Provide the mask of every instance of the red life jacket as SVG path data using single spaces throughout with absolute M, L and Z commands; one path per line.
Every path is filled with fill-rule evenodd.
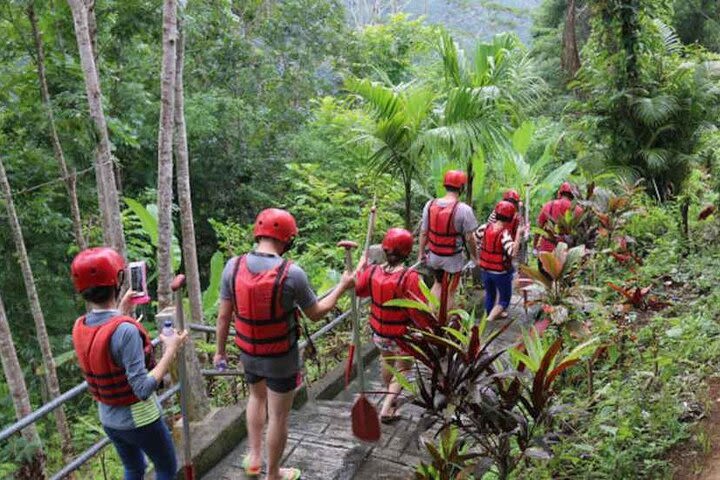
M 390 300 L 404 297 L 404 291 L 403 284 L 410 269 L 405 268 L 388 274 L 384 269 L 375 264 L 370 273 L 369 282 L 371 302 L 370 317 L 370 324 L 372 329 L 377 335 L 388 338 L 395 338 L 403 336 L 406 332 L 411 320 L 405 309 L 400 307 L 383 306 Z
M 490 224 L 485 230 L 482 243 L 480 247 L 479 266 L 486 271 L 501 272 L 510 270 L 512 267 L 512 259 L 505 255 L 502 243 L 503 234 L 507 229 L 501 228 L 496 224 Z
M 460 233 L 456 230 L 454 223 L 455 212 L 460 202 L 454 202 L 441 207 L 436 200 L 431 201 L 428 211 L 428 230 L 427 237 L 429 250 L 437 256 L 453 256 L 462 252 L 462 247 L 458 247 L 458 241 L 461 237 Z
M 254 274 L 248 269 L 246 256 L 242 256 L 236 262 L 233 278 L 234 288 L 233 304 L 235 315 L 236 343 L 241 350 L 248 355 L 264 357 L 281 356 L 286 354 L 295 346 L 298 336 L 292 329 L 295 311 L 284 311 L 281 304 L 283 287 L 291 262 L 285 259 L 274 268 Z
M 131 323 L 137 328 L 143 341 L 146 369 L 151 370 L 154 366 L 153 347 L 149 336 L 145 328 L 138 322 L 131 317 L 121 316 L 114 317 L 104 324 L 96 326 L 88 326 L 85 322 L 85 315 L 76 320 L 72 333 L 73 342 L 79 365 L 89 386 L 89 390 L 95 400 L 104 404 L 112 406 L 127 406 L 139 402 L 139 398 L 135 396 L 126 376 L 124 367 L 118 365 L 112 357 L 110 345 L 112 336 L 121 323 Z
M 548 208 L 549 210 L 548 217 L 555 223 L 560 217 L 565 215 L 567 211 L 569 211 L 572 206 L 572 202 L 566 198 L 562 198 L 549 201 L 543 209 Z M 558 240 L 551 229 L 546 229 L 550 237 L 542 236 L 539 248 L 540 251 L 548 251 L 550 252 L 554 250 L 558 242 Z M 541 225 L 542 228 L 545 228 L 545 225 Z

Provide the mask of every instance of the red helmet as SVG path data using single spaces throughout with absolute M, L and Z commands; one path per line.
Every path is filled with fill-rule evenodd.
M 412 234 L 407 230 L 400 228 L 392 228 L 387 231 L 384 237 L 382 244 L 383 250 L 387 253 L 393 253 L 405 257 L 410 255 L 414 241 Z
M 570 195 L 570 196 L 574 197 L 574 193 L 572 185 L 568 182 L 563 182 L 561 186 L 559 187 L 557 195 L 558 195 L 558 198 L 564 194 Z
M 451 187 L 459 189 L 467 184 L 467 177 L 466 173 L 460 170 L 451 170 L 446 172 L 444 176 L 444 180 L 443 185 L 446 187 Z
M 498 203 L 495 208 L 495 213 L 498 218 L 505 220 L 505 219 L 510 220 L 514 217 L 516 213 L 516 209 L 515 205 L 510 202 L 502 200 Z
M 287 243 L 291 241 L 298 233 L 298 229 L 295 219 L 288 211 L 274 208 L 270 208 L 264 210 L 259 213 L 256 219 L 254 229 L 254 237 L 269 237 Z
M 505 192 L 503 196 L 503 200 L 518 203 L 520 202 L 520 196 L 518 192 L 514 189 L 510 189 Z
M 105 247 L 97 247 L 84 250 L 75 257 L 71 265 L 71 273 L 74 286 L 77 292 L 82 292 L 90 287 L 117 286 L 120 284 L 120 272 L 124 271 L 125 267 L 125 260 L 118 252 L 111 248 Z

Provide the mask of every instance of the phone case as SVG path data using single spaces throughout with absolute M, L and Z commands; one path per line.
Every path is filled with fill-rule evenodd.
M 130 262 L 128 269 L 130 273 L 129 278 L 130 278 L 131 288 L 133 284 L 133 269 L 140 269 L 141 273 L 141 289 L 136 296 L 131 299 L 131 303 L 134 305 L 146 304 L 150 302 L 150 298 L 147 289 L 147 267 L 145 261 Z

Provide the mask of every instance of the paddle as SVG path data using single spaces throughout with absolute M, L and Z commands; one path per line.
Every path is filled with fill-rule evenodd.
M 367 261 L 368 254 L 374 231 L 376 220 L 376 214 L 377 210 L 376 205 L 376 195 L 373 200 L 373 204 L 369 215 L 367 232 L 365 241 L 364 252 L 364 259 Z M 345 371 L 345 389 L 349 385 L 354 357 L 355 351 L 355 346 L 354 343 L 349 346 L 348 358 Z
M 361 340 L 355 290 L 350 288 L 351 313 L 353 325 L 353 340 L 354 348 L 358 351 L 357 360 L 357 369 L 359 381 L 359 395 L 354 404 L 351 411 L 352 429 L 353 434 L 358 438 L 364 441 L 375 442 L 379 440 L 381 432 L 380 427 L 379 417 L 376 409 L 365 396 L 364 364 L 361 346 Z M 357 243 L 350 241 L 341 241 L 337 245 L 345 249 L 345 263 L 346 271 L 352 271 L 352 255 L 351 250 L 357 247 Z

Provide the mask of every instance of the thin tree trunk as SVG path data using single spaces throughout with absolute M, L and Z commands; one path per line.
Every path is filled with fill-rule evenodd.
M 175 105 L 174 115 L 175 123 L 175 155 L 177 166 L 177 192 L 180 209 L 180 220 L 181 224 L 183 256 L 192 318 L 194 323 L 204 323 L 202 307 L 202 297 L 196 247 L 196 241 L 193 215 L 187 139 L 184 111 L 184 84 L 183 80 L 184 62 L 184 37 L 182 29 L 182 20 L 179 18 L 176 62 Z
M 52 400 L 60 395 L 60 390 L 55 363 L 52 353 L 50 342 L 34 279 L 21 228 L 15 208 L 11 189 L 3 163 L 0 158 L 0 188 L 5 198 L 6 208 L 12 236 L 16 247 L 19 262 L 25 285 L 32 316 L 35 322 L 36 334 L 46 372 L 46 378 L 49 395 Z M 55 410 L 56 423 L 57 429 L 60 435 L 63 458 L 66 462 L 72 461 L 73 453 L 72 440 L 64 409 L 62 407 Z
M 88 31 L 90 39 L 92 52 L 96 67 L 99 69 L 98 65 L 98 61 L 97 34 L 97 25 L 95 11 L 95 0 L 84 0 L 86 5 L 88 27 Z
M 467 175 L 466 198 L 466 202 L 469 206 L 473 207 L 473 194 L 474 172 L 472 160 L 475 154 L 472 154 L 467 164 Z
M 95 165 L 99 207 L 102 213 L 104 242 L 124 254 L 125 250 L 125 244 L 119 200 L 115 182 L 115 178 L 108 130 L 102 104 L 99 76 L 95 62 L 89 30 L 87 14 L 87 7 L 84 0 L 67 0 L 73 14 L 74 26 L 86 89 L 90 114 L 93 120 L 98 141 L 95 154 Z
M 76 188 L 76 178 L 74 174 L 70 174 L 57 131 L 51 103 L 45 68 L 45 56 L 43 40 L 39 29 L 33 1 L 31 1 L 26 11 L 31 25 L 36 52 L 38 76 L 42 103 L 45 109 L 51 136 L 51 140 L 55 158 L 59 165 L 61 174 L 65 182 L 69 202 L 74 234 L 77 245 L 82 251 L 87 247 L 82 230 L 82 222 Z
M 18 420 L 30 414 L 32 410 L 29 400 L 29 396 L 21 367 L 17 355 L 1 295 L 0 298 L 0 358 L 6 383 L 10 392 L 16 416 Z M 19 473 L 20 478 L 45 478 L 43 472 L 45 464 L 45 458 L 40 439 L 36 426 L 33 424 L 24 429 L 21 433 L 25 440 L 36 445 L 38 449 L 32 461 L 24 464 Z
M 176 0 L 163 0 L 163 54 L 161 78 L 161 98 L 160 119 L 158 139 L 158 178 L 157 195 L 158 217 L 158 245 L 157 252 L 158 274 L 158 299 L 160 310 L 172 304 L 172 293 L 170 288 L 173 272 L 172 268 L 171 247 L 173 232 L 172 216 L 173 194 L 173 161 L 172 157 L 176 70 L 177 16 L 177 7 Z
M 561 65 L 569 78 L 573 78 L 581 66 L 577 43 L 575 22 L 576 24 L 576 5 L 575 0 L 569 0 L 567 8 L 563 36 L 563 44 L 561 60 Z
M 412 205 L 411 204 L 412 186 L 412 182 L 411 177 L 404 180 L 404 191 L 405 199 L 404 197 L 405 205 L 405 216 L 404 214 L 405 227 L 408 231 L 412 231 L 411 216 Z

